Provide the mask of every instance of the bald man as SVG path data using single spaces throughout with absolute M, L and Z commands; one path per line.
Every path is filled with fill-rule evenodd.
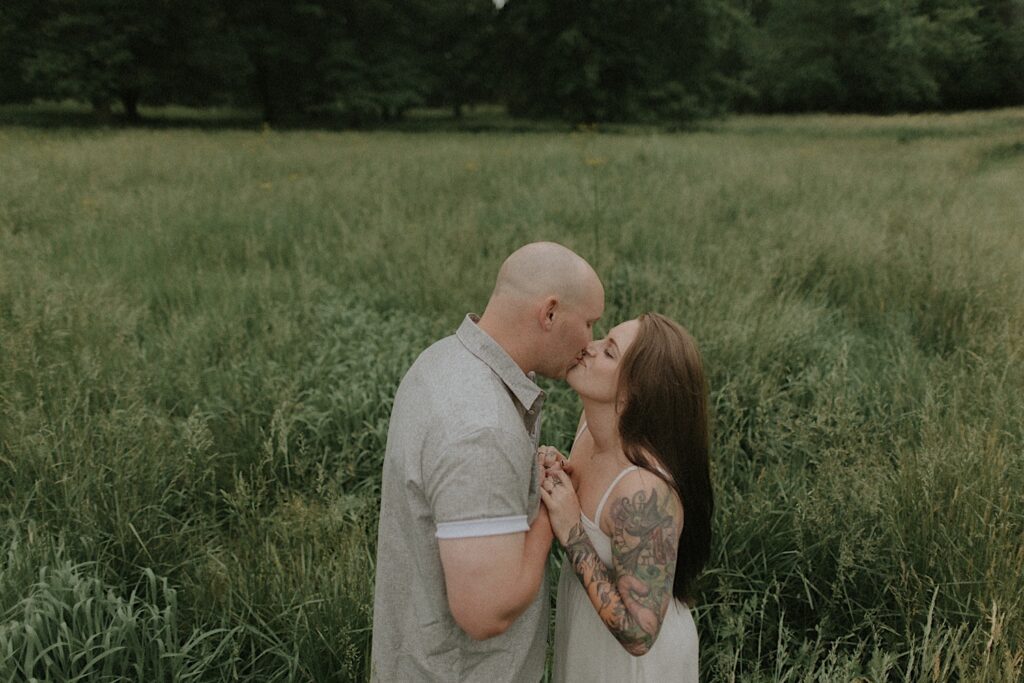
M 403 378 L 394 401 L 384 462 L 376 570 L 372 659 L 374 681 L 539 681 L 543 673 L 548 622 L 545 569 L 552 533 L 539 497 L 536 457 L 544 392 L 534 383 L 535 373 L 562 380 L 592 339 L 592 327 L 604 310 L 604 288 L 589 263 L 563 245 L 543 241 L 526 245 L 506 258 L 483 316 L 467 315 L 457 332 L 426 349 Z

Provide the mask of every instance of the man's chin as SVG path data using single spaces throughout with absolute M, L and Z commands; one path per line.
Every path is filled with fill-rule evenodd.
M 549 379 L 565 381 L 570 373 L 580 364 L 574 360 L 570 365 L 562 368 L 556 373 L 554 368 L 549 368 L 547 371 L 538 369 L 537 374 Z

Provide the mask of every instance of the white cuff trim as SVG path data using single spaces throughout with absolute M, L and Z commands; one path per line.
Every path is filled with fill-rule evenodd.
M 518 516 L 513 516 L 440 523 L 437 524 L 436 538 L 441 539 L 454 539 L 508 534 L 528 531 L 529 527 L 526 514 Z

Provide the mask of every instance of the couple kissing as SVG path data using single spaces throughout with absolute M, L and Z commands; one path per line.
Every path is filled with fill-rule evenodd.
M 540 681 L 544 673 L 548 632 L 547 557 L 556 538 L 565 553 L 555 604 L 554 681 L 698 681 L 698 635 L 690 611 L 692 583 L 709 558 L 713 504 L 708 455 L 707 389 L 698 347 L 684 327 L 655 312 L 616 324 L 605 338 L 594 341 L 592 329 L 604 311 L 604 289 L 596 272 L 584 259 L 559 243 L 539 242 L 522 246 L 504 261 L 482 316 L 467 315 L 455 334 L 430 345 L 408 370 L 395 394 L 383 467 L 373 620 L 372 675 L 376 681 Z M 584 406 L 569 455 L 538 443 L 545 394 L 535 382 L 536 374 L 567 381 Z

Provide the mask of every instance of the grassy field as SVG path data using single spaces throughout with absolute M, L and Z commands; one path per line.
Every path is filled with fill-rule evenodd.
M 602 328 L 650 309 L 683 321 L 702 344 L 712 388 L 716 540 L 697 611 L 704 676 L 708 681 L 1020 681 L 1024 672 L 1024 109 L 945 116 L 736 118 L 691 132 L 318 132 L 174 127 L 140 130 L 7 124 L 0 135 L 0 680 L 359 681 L 368 669 L 379 475 L 392 392 L 418 351 L 484 306 L 496 269 L 508 251 L 535 238 L 560 240 L 590 259 L 604 279 L 608 302 Z M 568 448 L 580 405 L 564 385 L 549 384 L 543 440 Z

